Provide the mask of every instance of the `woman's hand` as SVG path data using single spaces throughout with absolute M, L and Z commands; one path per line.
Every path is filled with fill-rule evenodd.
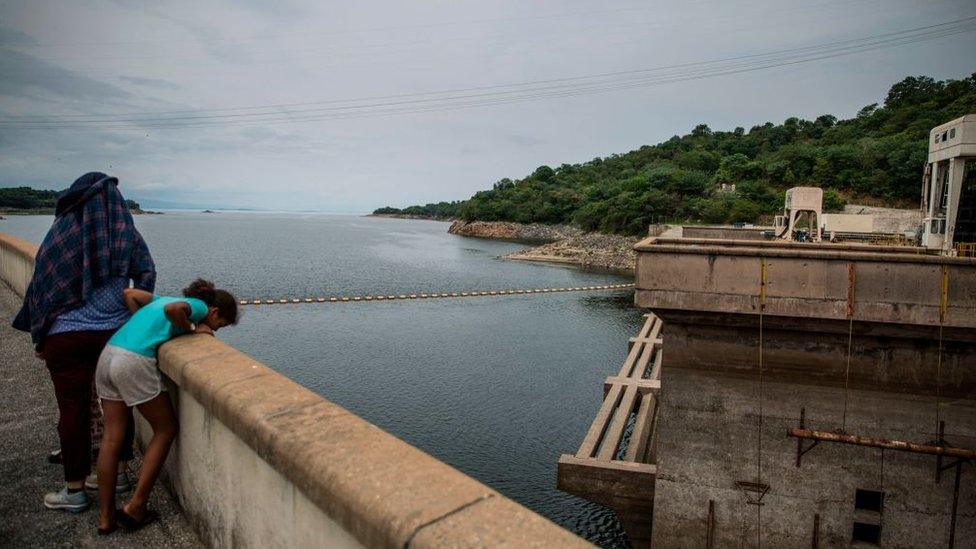
M 206 324 L 200 323 L 195 327 L 194 333 L 204 334 L 208 334 L 215 337 L 214 331 Z

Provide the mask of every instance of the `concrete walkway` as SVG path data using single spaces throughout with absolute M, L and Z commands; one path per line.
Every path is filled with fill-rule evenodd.
M 153 547 L 202 547 L 165 487 L 157 484 L 149 505 L 160 514 L 160 520 L 138 532 L 130 534 L 119 531 L 106 538 L 97 536 L 97 505 L 78 515 L 48 510 L 43 506 L 42 499 L 45 492 L 61 488 L 63 481 L 61 466 L 47 463 L 46 458 L 49 451 L 58 447 L 56 427 L 58 414 L 50 378 L 42 362 L 34 357 L 29 336 L 9 327 L 21 301 L 6 284 L 0 281 L 0 547 L 129 547 L 143 549 Z

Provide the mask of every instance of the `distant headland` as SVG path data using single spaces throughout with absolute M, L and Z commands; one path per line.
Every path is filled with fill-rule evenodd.
M 58 191 L 34 189 L 30 187 L 22 186 L 23 187 L 0 188 L 0 214 L 7 215 L 54 215 L 57 201 L 60 194 Z M 133 200 L 125 200 L 130 212 L 135 215 L 148 214 L 158 215 L 162 213 L 142 209 L 139 203 Z

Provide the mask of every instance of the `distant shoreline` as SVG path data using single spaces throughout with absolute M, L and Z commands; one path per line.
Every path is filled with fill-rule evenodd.
M 382 214 L 370 213 L 362 216 L 365 217 L 373 217 L 382 218 L 401 219 L 424 220 L 446 222 L 450 222 L 454 220 L 449 217 L 445 217 L 441 218 L 417 215 L 401 214 Z
M 32 208 L 30 209 L 0 209 L 0 215 L 5 216 L 47 215 L 55 215 L 55 208 Z M 162 212 L 138 209 L 129 211 L 134 215 L 161 215 L 164 213 Z

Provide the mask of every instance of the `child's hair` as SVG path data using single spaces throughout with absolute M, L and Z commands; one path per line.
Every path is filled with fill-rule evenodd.
M 238 320 L 238 306 L 237 301 L 232 294 L 224 290 L 217 289 L 212 282 L 199 278 L 182 291 L 184 296 L 199 299 L 209 306 L 217 307 L 219 316 L 232 325 L 236 324 Z

